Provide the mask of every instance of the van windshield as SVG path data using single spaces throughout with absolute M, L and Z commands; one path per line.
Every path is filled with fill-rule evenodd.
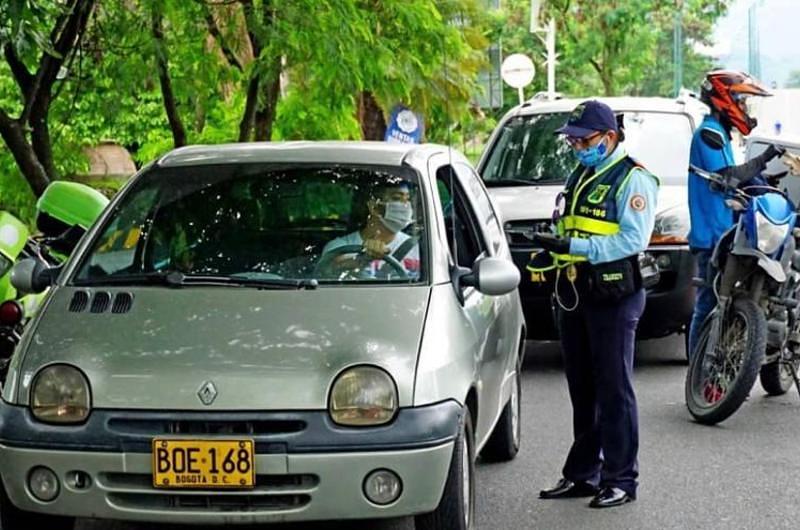
M 562 137 L 553 133 L 566 122 L 569 116 L 569 112 L 556 112 L 514 117 L 505 124 L 495 140 L 481 173 L 487 187 L 523 185 L 563 185 L 577 163 L 569 147 Z M 672 183 L 685 183 L 693 128 L 690 118 L 685 114 L 647 111 L 625 111 L 624 116 L 625 146 L 629 154 L 662 180 Z
M 397 168 L 322 166 L 281 167 L 258 165 L 222 165 L 154 169 L 140 176 L 115 209 L 84 258 L 72 283 L 81 285 L 124 284 L 164 284 L 172 286 L 199 284 L 275 287 L 355 282 L 382 283 L 420 282 L 425 274 L 421 252 L 424 227 L 417 176 L 412 170 Z M 386 252 L 385 257 L 376 254 L 376 244 Z

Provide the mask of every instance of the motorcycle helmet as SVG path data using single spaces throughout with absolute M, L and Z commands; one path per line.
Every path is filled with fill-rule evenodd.
M 746 73 L 724 70 L 716 70 L 708 73 L 703 81 L 701 89 L 701 100 L 719 113 L 728 126 L 735 127 L 744 135 L 748 135 L 757 125 L 757 120 L 749 115 L 745 100 L 751 96 L 772 96 L 769 92 L 754 79 Z

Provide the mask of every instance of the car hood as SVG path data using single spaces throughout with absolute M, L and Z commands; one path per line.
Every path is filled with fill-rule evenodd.
M 563 186 L 557 185 L 538 186 L 490 187 L 489 192 L 494 202 L 499 208 L 504 221 L 517 221 L 550 219 L 552 215 L 558 193 L 563 190 Z M 674 207 L 687 204 L 687 189 L 685 185 L 662 185 L 659 189 L 657 211 L 662 212 Z
M 383 367 L 396 379 L 400 406 L 410 405 L 419 344 L 429 299 L 430 287 L 321 287 L 315 290 L 260 290 L 244 288 L 192 287 L 177 289 L 146 287 L 104 290 L 113 298 L 122 291 L 134 295 L 131 309 L 124 313 L 67 310 L 78 288 L 57 288 L 28 339 L 26 352 L 19 369 L 18 402 L 27 404 L 32 379 L 40 367 L 52 363 L 69 363 L 81 369 L 89 378 L 94 408 L 182 410 L 277 410 L 326 408 L 329 389 L 338 372 L 349 366 L 366 362 Z M 212 381 L 218 393 L 211 406 L 202 404 L 197 391 L 208 381 Z M 99 291 L 83 289 L 93 297 Z

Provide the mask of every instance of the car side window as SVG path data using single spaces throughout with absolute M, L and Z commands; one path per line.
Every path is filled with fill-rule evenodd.
M 450 253 L 459 266 L 470 268 L 482 253 L 486 252 L 486 245 L 477 226 L 477 217 L 465 195 L 452 166 L 446 165 L 439 168 L 436 173 L 437 186 L 444 216 L 445 225 Z
M 504 236 L 500 223 L 487 192 L 481 183 L 480 178 L 471 167 L 461 163 L 456 163 L 455 167 L 463 182 L 467 183 L 467 191 L 476 206 L 479 224 L 483 228 L 492 248 L 491 252 L 494 254 L 499 250 Z

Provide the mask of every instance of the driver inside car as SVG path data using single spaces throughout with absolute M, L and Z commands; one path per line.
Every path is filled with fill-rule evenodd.
M 335 275 L 348 273 L 364 279 L 375 278 L 385 278 L 396 275 L 396 271 L 384 259 L 391 256 L 400 263 L 409 278 L 418 278 L 420 265 L 419 246 L 417 239 L 401 231 L 412 223 L 414 217 L 409 183 L 401 182 L 388 182 L 379 184 L 372 188 L 366 201 L 366 217 L 363 227 L 356 231 L 332 240 L 324 246 L 320 260 L 320 264 L 326 260 L 326 255 L 336 252 L 339 248 L 356 245 L 362 248 L 361 254 L 347 253 L 331 258 L 327 269 Z

